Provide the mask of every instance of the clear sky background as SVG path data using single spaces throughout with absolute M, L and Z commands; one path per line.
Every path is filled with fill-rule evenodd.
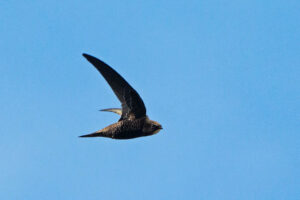
M 93 199 L 141 199 L 145 200 L 162 199 L 200 199 L 211 200 L 252 199 L 293 200 L 300 199 L 300 174 L 299 170 L 300 136 L 300 87 L 300 0 L 257 0 L 233 1 L 210 0 L 158 1 L 124 0 L 98 1 L 71 0 L 61 1 L 22 1 L 2 0 L 0 4 L 0 180 L 0 199 L 14 200 Z M 150 118 L 160 122 L 164 128 L 160 133 L 154 136 L 122 141 L 100 138 L 87 139 L 77 137 L 104 127 L 118 120 L 117 114 L 98 112 L 99 109 L 121 106 L 119 102 L 101 75 L 80 55 L 84 52 L 96 56 L 111 65 L 137 90 L 145 102 Z

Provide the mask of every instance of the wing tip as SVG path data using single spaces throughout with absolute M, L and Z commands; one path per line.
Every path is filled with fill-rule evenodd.
M 100 64 L 102 68 L 104 66 L 102 65 L 106 66 L 108 65 L 99 59 L 91 55 L 84 53 L 82 53 L 83 58 L 84 57 L 99 70 L 99 66 Z M 101 70 L 100 72 L 102 73 Z
M 92 57 L 92 56 L 86 53 L 82 53 L 82 56 L 86 58 L 87 59 L 91 57 Z
M 102 109 L 98 111 L 112 112 L 115 113 L 119 115 L 122 115 L 122 109 L 118 108 L 110 108 L 106 109 Z

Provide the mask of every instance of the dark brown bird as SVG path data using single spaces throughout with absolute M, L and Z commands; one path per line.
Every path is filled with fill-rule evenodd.
M 121 103 L 123 109 L 117 108 L 104 109 L 100 111 L 107 111 L 116 113 L 121 116 L 118 122 L 110 125 L 102 129 L 90 134 L 79 136 L 82 137 L 106 137 L 116 139 L 130 139 L 138 137 L 147 136 L 155 134 L 159 132 L 163 127 L 157 122 L 149 119 L 146 113 L 146 109 L 143 101 L 139 95 L 126 81 L 126 80 L 113 69 L 105 63 L 98 59 L 92 56 L 86 54 L 82 54 L 102 75 L 108 83 L 117 97 Z

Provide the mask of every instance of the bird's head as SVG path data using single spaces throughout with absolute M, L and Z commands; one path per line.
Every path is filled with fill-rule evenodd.
M 144 125 L 143 132 L 144 132 L 148 135 L 152 135 L 158 133 L 162 128 L 163 130 L 162 125 L 155 121 L 148 119 L 147 119 L 145 124 Z

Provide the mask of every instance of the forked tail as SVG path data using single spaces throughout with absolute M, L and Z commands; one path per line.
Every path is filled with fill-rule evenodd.
M 80 137 L 100 137 L 104 135 L 100 132 L 95 132 L 90 134 L 79 136 Z

